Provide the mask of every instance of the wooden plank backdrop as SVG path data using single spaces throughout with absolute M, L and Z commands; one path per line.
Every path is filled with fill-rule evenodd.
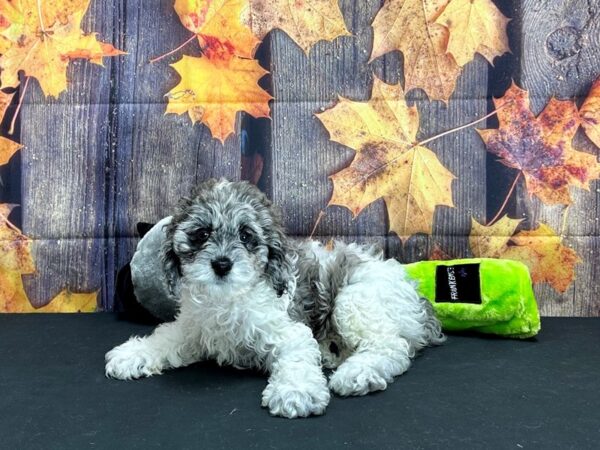
M 108 269 L 104 256 L 104 245 L 106 202 L 106 172 L 110 147 L 109 122 L 111 91 L 111 69 L 116 60 L 106 59 L 106 68 L 80 61 L 70 64 L 67 76 L 71 83 L 70 88 L 56 99 L 45 98 L 35 79 L 30 79 L 21 110 L 21 141 L 23 145 L 21 178 L 22 194 L 22 227 L 25 234 L 35 240 L 34 256 L 38 273 L 34 276 L 25 276 L 24 281 L 29 298 L 34 306 L 44 305 L 65 287 L 87 292 L 102 288 L 107 292 L 105 275 Z M 93 1 L 82 25 L 83 30 L 93 30 L 109 40 L 113 33 L 112 10 L 106 2 Z
M 265 161 L 259 184 L 282 209 L 290 235 L 309 236 L 322 210 L 325 214 L 315 230 L 317 237 L 377 243 L 403 262 L 428 258 L 436 243 L 452 256 L 469 255 L 468 242 L 472 216 L 481 222 L 489 220 L 496 210 L 488 210 L 489 198 L 497 194 L 498 180 L 488 179 L 486 168 L 492 163 L 483 143 L 472 127 L 428 143 L 446 168 L 459 177 L 452 185 L 454 203 L 461 208 L 437 207 L 432 236 L 414 235 L 403 246 L 396 235 L 388 233 L 387 212 L 382 200 L 375 201 L 354 220 L 347 208 L 326 206 L 333 192 L 329 176 L 350 164 L 355 151 L 330 141 L 327 132 L 314 114 L 332 106 L 339 95 L 364 102 L 370 98 L 373 74 L 394 85 L 403 80 L 403 57 L 394 51 L 368 65 L 373 34 L 370 25 L 383 0 L 339 1 L 351 35 L 317 43 L 307 56 L 284 32 L 273 31 L 259 50 L 260 61 L 272 74 L 262 81 L 273 94 L 271 121 L 238 118 L 238 132 L 222 146 L 203 125 L 192 125 L 188 116 L 164 115 L 166 100 L 163 95 L 178 83 L 178 76 L 169 65 L 185 54 L 200 54 L 196 43 L 151 65 L 148 60 L 176 48 L 191 36 L 173 10 L 173 0 L 92 0 L 83 29 L 129 53 L 123 57 L 105 59 L 105 68 L 81 61 L 70 65 L 70 89 L 57 100 L 45 99 L 32 79 L 21 111 L 22 175 L 23 232 L 34 239 L 38 274 L 27 278 L 27 291 L 35 306 L 43 305 L 65 286 L 75 291 L 101 290 L 101 308 L 111 310 L 116 270 L 131 258 L 136 242 L 135 224 L 139 221 L 152 222 L 171 212 L 177 200 L 196 183 L 209 177 L 258 178 L 256 168 L 247 161 Z M 498 6 L 514 19 L 510 29 L 514 55 L 497 61 L 518 60 L 518 64 L 496 79 L 497 71 L 479 56 L 465 67 L 449 104 L 429 101 L 421 91 L 412 91 L 407 98 L 418 107 L 421 119 L 419 140 L 475 120 L 491 110 L 491 93 L 508 87 L 511 76 L 531 93 L 534 112 L 538 112 L 553 94 L 565 98 L 584 95 L 600 72 L 600 0 L 511 0 Z M 576 282 L 563 296 L 544 284 L 536 287 L 543 315 L 600 315 L 596 283 L 600 253 L 598 216 L 599 190 L 595 182 L 591 193 L 577 191 L 565 230 L 561 228 L 563 211 L 541 206 L 520 191 L 510 212 L 513 217 L 525 214 L 535 222 L 543 220 L 565 234 L 565 241 L 589 262 L 578 267 Z M 594 153 L 598 150 L 579 135 L 576 148 Z
M 522 1 L 520 13 L 522 48 L 520 58 L 520 85 L 530 93 L 532 109 L 537 115 L 552 97 L 560 99 L 577 99 L 580 106 L 592 83 L 600 74 L 600 0 L 552 0 L 541 2 L 534 0 Z M 599 219 L 600 186 L 598 182 L 591 182 L 591 192 L 572 188 L 573 203 L 568 209 L 562 206 L 545 206 L 522 190 L 518 194 L 517 216 L 530 217 L 531 224 L 546 223 L 563 236 L 565 244 L 573 248 L 584 261 L 577 266 L 575 281 L 564 294 L 558 293 L 547 284 L 536 285 L 536 293 L 542 314 L 550 316 L 600 316 L 599 288 L 597 282 L 600 258 L 600 247 L 598 238 L 600 229 Z M 575 149 L 598 155 L 598 150 L 580 131 L 574 142 Z

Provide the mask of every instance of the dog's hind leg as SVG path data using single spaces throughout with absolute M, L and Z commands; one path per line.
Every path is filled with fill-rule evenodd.
M 338 368 L 329 381 L 330 388 L 339 395 L 363 395 L 373 391 L 386 389 L 387 385 L 409 368 L 412 358 L 417 350 L 442 338 L 438 326 L 432 328 L 430 324 L 437 321 L 430 310 L 418 296 L 412 286 L 403 280 L 404 273 L 399 264 L 394 261 L 377 261 L 358 267 L 336 297 L 333 313 L 333 323 L 345 346 L 352 353 Z
M 394 377 L 402 374 L 409 368 L 411 353 L 409 345 L 406 339 L 399 337 L 390 338 L 385 344 L 379 341 L 379 337 L 373 336 L 373 341 L 365 336 L 356 347 L 356 351 L 339 366 L 329 380 L 329 387 L 340 396 L 359 395 L 364 395 L 370 392 L 386 389 L 388 384 L 393 382 Z
M 144 337 L 134 336 L 124 343 L 114 348 L 106 354 L 106 363 L 105 370 L 106 376 L 123 380 L 134 379 L 159 374 L 166 369 L 181 367 L 190 364 L 199 360 L 201 356 L 199 349 L 194 344 L 198 341 L 190 338 L 190 328 L 186 327 L 182 319 L 178 317 L 176 321 L 163 324 L 157 327 L 151 335 Z

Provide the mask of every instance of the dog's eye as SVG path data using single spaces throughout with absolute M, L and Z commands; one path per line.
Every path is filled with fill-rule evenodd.
M 199 229 L 194 235 L 194 239 L 199 242 L 205 242 L 210 237 L 211 231 L 207 229 Z
M 245 229 L 241 229 L 239 237 L 240 237 L 240 241 L 244 244 L 246 244 L 250 242 L 252 237 L 251 233 L 247 230 Z

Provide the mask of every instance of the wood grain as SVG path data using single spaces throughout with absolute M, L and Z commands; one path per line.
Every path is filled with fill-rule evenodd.
M 332 193 L 332 184 L 327 178 L 349 164 L 354 154 L 351 149 L 329 141 L 327 132 L 314 114 L 332 106 L 340 95 L 350 99 L 366 101 L 370 96 L 372 74 L 368 64 L 371 35 L 369 24 L 380 6 L 378 1 L 366 1 L 360 2 L 344 1 L 340 3 L 348 29 L 355 35 L 316 44 L 307 56 L 285 33 L 277 30 L 271 34 L 271 66 L 273 95 L 275 99 L 272 108 L 272 151 L 269 163 L 265 168 L 271 178 L 268 183 L 271 197 L 283 209 L 288 230 L 293 235 L 309 236 L 321 210 L 326 212 L 315 232 L 317 236 L 340 237 L 350 240 L 377 242 L 383 246 L 386 229 L 385 209 L 381 200 L 373 203 L 354 221 L 347 209 L 336 206 L 326 208 Z
M 21 112 L 22 168 L 22 204 L 24 233 L 35 240 L 34 254 L 38 271 L 36 275 L 26 277 L 26 289 L 33 305 L 40 306 L 45 304 L 65 287 L 75 291 L 93 291 L 106 286 L 105 240 L 106 174 L 109 141 L 110 77 L 112 65 L 119 62 L 107 58 L 103 67 L 84 61 L 74 61 L 68 68 L 69 89 L 57 99 L 45 98 L 36 80 L 30 80 Z M 109 4 L 93 0 L 84 20 L 83 30 L 98 32 L 101 40 L 110 41 L 113 32 L 112 11 Z
M 164 95 L 178 83 L 179 77 L 169 64 L 179 60 L 183 54 L 201 56 L 196 40 L 177 53 L 151 64 L 149 60 L 172 50 L 188 39 L 191 33 L 183 27 L 173 9 L 173 2 L 169 0 L 147 2 L 122 2 L 120 15 L 123 19 L 116 24 L 119 37 L 119 43 L 129 54 L 114 73 L 115 118 L 111 132 L 116 151 L 112 156 L 113 171 L 110 175 L 107 224 L 115 241 L 114 254 L 111 258 L 115 261 L 114 271 L 130 260 L 135 248 L 136 240 L 122 238 L 135 236 L 135 225 L 139 220 L 152 223 L 172 213 L 179 198 L 187 194 L 194 185 L 208 178 L 215 177 L 239 178 L 240 164 L 240 148 L 237 136 L 229 137 L 224 146 L 210 135 L 210 131 L 203 125 L 193 124 L 187 115 L 165 115 L 166 101 Z
M 289 229 L 293 234 L 309 235 L 320 210 L 327 212 L 316 231 L 320 235 L 344 236 L 347 240 L 374 240 L 386 245 L 389 254 L 407 261 L 426 258 L 429 252 L 427 236 L 414 236 L 402 247 L 397 236 L 388 234 L 387 214 L 383 200 L 376 200 L 354 220 L 347 209 L 335 205 L 325 209 L 332 192 L 332 185 L 327 177 L 349 165 L 355 153 L 352 149 L 329 141 L 327 132 L 313 115 L 334 104 L 338 95 L 355 100 L 369 100 L 374 71 L 387 82 L 394 84 L 402 80 L 401 65 L 397 52 L 379 59 L 369 66 L 368 61 L 372 44 L 372 29 L 370 25 L 381 5 L 379 1 L 356 2 L 342 1 L 340 5 L 352 36 L 339 38 L 330 43 L 318 43 L 306 57 L 295 44 L 281 32 L 274 32 L 271 47 L 274 104 L 273 109 L 272 197 L 284 208 Z M 454 200 L 458 208 L 437 208 L 434 236 L 450 253 L 465 253 L 471 215 L 485 218 L 485 150 L 474 130 L 465 130 L 431 143 L 429 147 L 438 154 L 443 164 L 460 177 L 454 184 Z M 439 102 L 430 102 L 422 94 L 414 93 L 408 97 L 416 102 L 421 114 L 421 137 L 428 137 L 485 115 L 487 110 L 487 65 L 481 57 L 468 66 L 459 81 L 457 90 L 448 107 Z
M 522 2 L 521 13 L 521 28 L 522 48 L 520 81 L 523 88 L 529 90 L 533 112 L 538 114 L 552 97 L 563 99 L 575 99 L 580 104 L 594 80 L 600 76 L 600 0 L 551 0 L 545 1 L 527 0 Z M 573 203 L 567 211 L 561 206 L 545 206 L 535 198 L 531 199 L 522 187 L 518 193 L 518 215 L 530 218 L 527 225 L 535 226 L 540 222 L 547 223 L 558 233 L 564 234 L 564 243 L 576 250 L 584 262 L 577 267 L 576 280 L 566 293 L 560 295 L 547 285 L 536 286 L 537 296 L 540 300 L 542 314 L 550 316 L 585 316 L 598 315 L 599 306 L 596 286 L 598 276 L 600 255 L 598 246 L 600 185 L 597 181 L 591 183 L 591 192 L 572 188 Z M 574 148 L 598 155 L 598 149 L 580 133 L 574 141 Z M 566 212 L 567 218 L 563 223 L 563 216 Z

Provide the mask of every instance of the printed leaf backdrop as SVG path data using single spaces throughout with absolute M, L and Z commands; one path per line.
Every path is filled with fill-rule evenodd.
M 599 221 L 600 67 L 600 5 L 583 8 L 551 0 L 543 12 L 526 2 L 490 0 L 282 1 L 276 0 L 138 0 L 125 2 L 92 0 L 0 1 L 0 310 L 6 312 L 69 312 L 120 309 L 113 299 L 117 272 L 132 256 L 137 240 L 136 222 L 154 222 L 171 212 L 176 200 L 200 180 L 216 176 L 252 180 L 282 207 L 289 233 L 298 236 L 375 243 L 400 260 L 481 257 L 516 259 L 529 265 L 543 315 L 600 315 L 595 286 L 600 270 Z M 555 36 L 567 27 L 577 35 L 572 47 Z

